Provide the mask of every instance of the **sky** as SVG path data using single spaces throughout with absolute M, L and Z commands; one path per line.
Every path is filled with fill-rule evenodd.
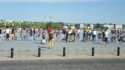
M 24 21 L 33 21 L 50 22 L 48 21 L 57 22 L 76 23 L 110 23 L 121 24 L 125 24 L 125 1 L 123 0 L 0 0 L 0 20 L 7 20 Z

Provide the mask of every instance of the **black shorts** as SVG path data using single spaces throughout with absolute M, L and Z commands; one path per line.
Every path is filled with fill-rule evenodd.
M 6 34 L 6 38 L 9 38 L 9 34 Z
M 108 37 L 105 37 L 105 42 L 108 42 Z

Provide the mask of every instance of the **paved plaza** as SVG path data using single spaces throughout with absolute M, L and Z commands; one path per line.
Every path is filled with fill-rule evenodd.
M 34 41 L 23 41 L 17 40 L 19 41 L 4 41 L 0 42 L 0 58 L 8 59 L 12 59 L 10 57 L 10 49 L 13 48 L 14 48 L 14 58 L 17 59 L 24 59 L 33 58 L 38 59 L 43 58 L 48 59 L 48 58 L 52 59 L 50 58 L 58 59 L 56 58 L 60 58 L 64 59 L 62 58 L 63 52 L 63 47 L 67 48 L 66 49 L 66 56 L 65 58 L 93 58 L 91 55 L 92 55 L 92 47 L 96 48 L 95 49 L 95 54 L 94 58 L 103 58 L 101 57 L 108 58 L 124 58 L 125 56 L 125 44 L 124 42 L 120 43 L 110 43 L 106 45 L 96 42 L 91 41 L 85 42 L 76 41 L 74 42 L 70 42 L 66 43 L 65 41 L 55 41 L 55 43 L 54 48 L 50 49 L 48 49 L 48 42 L 44 43 L 46 44 L 41 44 L 41 41 L 40 40 Z M 37 57 L 38 55 L 38 50 L 39 46 L 41 49 L 41 57 Z M 117 47 L 120 47 L 120 56 L 117 56 Z

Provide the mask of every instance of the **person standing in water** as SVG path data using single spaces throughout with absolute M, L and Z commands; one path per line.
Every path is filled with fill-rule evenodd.
M 54 42 L 53 33 L 52 30 L 49 34 L 49 38 L 48 43 L 49 41 L 49 45 L 48 49 L 55 47 L 54 46 Z
M 6 33 L 6 40 L 10 40 L 9 39 L 10 30 L 8 26 L 7 27 L 5 31 Z
M 15 36 L 15 31 L 13 27 L 12 29 L 12 33 L 11 31 L 12 36 L 12 40 L 14 40 Z

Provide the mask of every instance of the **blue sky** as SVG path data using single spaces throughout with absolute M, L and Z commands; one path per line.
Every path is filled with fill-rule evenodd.
M 0 0 L 0 20 L 8 20 L 25 21 L 38 21 L 49 22 L 47 21 L 62 22 L 79 23 L 110 23 L 121 24 L 125 24 L 125 1 L 123 0 Z

